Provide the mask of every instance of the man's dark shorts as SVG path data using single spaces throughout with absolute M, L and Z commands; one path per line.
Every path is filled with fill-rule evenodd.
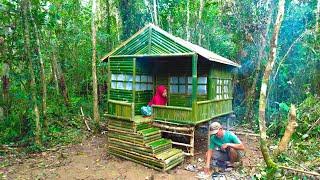
M 230 161 L 229 155 L 228 155 L 230 150 L 228 147 L 227 150 L 214 149 L 213 152 L 212 163 L 210 164 L 215 165 L 215 161 Z M 242 151 L 237 150 L 238 157 L 236 161 L 238 161 L 244 156 L 244 152 Z

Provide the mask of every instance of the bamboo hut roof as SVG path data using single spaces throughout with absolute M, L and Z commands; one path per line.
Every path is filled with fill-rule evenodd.
M 211 61 L 233 66 L 240 67 L 240 65 L 230 60 L 197 45 L 191 43 L 187 41 L 175 36 L 152 24 L 149 24 L 143 28 L 136 33 L 131 37 L 124 42 L 115 49 L 106 55 L 100 60 L 105 61 L 110 56 L 128 56 L 132 55 L 143 56 L 174 56 L 185 55 L 195 53 L 201 56 L 206 59 Z

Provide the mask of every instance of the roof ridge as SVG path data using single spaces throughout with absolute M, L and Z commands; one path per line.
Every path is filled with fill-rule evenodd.
M 101 59 L 102 61 L 109 57 L 111 55 L 118 50 L 123 47 L 136 37 L 141 34 L 146 30 L 149 28 L 151 28 L 160 33 L 166 37 L 170 39 L 176 43 L 193 52 L 198 54 L 203 57 L 211 61 L 212 61 L 233 66 L 240 67 L 240 65 L 239 64 L 232 61 L 213 52 L 198 45 L 194 44 L 179 37 L 173 35 L 167 32 L 158 26 L 152 23 L 149 23 L 125 41 L 118 46 L 117 48 L 110 52 L 102 58 Z

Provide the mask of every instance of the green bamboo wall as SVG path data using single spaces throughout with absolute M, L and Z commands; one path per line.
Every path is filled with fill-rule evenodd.
M 132 91 L 127 90 L 111 89 L 110 90 L 110 99 L 115 100 L 122 101 L 126 101 L 131 102 L 134 100 L 132 99 L 133 97 Z
M 169 105 L 172 106 L 190 107 L 191 107 L 192 104 L 191 99 L 191 95 L 175 94 L 170 94 L 170 98 Z M 207 96 L 203 95 L 198 95 L 197 98 L 198 96 L 198 101 L 202 101 L 207 100 Z
M 133 58 L 124 58 L 126 57 L 120 58 L 114 58 L 114 57 L 109 59 L 110 65 L 110 70 L 112 73 L 125 74 L 132 74 L 133 72 Z
M 122 57 L 124 58 L 109 58 L 109 76 L 112 74 L 127 74 L 132 75 L 133 73 L 133 58 L 128 58 Z M 108 100 L 125 101 L 129 103 L 133 103 L 133 91 L 128 90 L 116 89 L 108 88 Z M 131 108 L 132 110 L 131 104 L 130 106 L 121 104 L 113 103 L 109 102 L 108 105 L 108 114 L 119 117 L 123 117 L 127 118 L 131 117 L 132 113 Z M 111 77 L 109 77 L 109 87 L 111 87 Z
M 113 100 L 109 100 L 108 103 L 108 115 L 117 118 L 126 119 L 131 120 L 133 115 L 132 108 L 133 107 L 132 103 L 118 102 L 117 102 Z
M 213 83 L 208 84 L 208 89 L 212 88 L 212 98 L 208 98 L 210 99 L 214 99 L 216 96 L 216 79 L 220 78 L 221 79 L 226 79 L 231 80 L 231 82 L 229 86 L 229 97 L 232 98 L 233 93 L 232 80 L 232 75 L 230 67 L 216 63 L 215 62 L 212 68 L 213 68 L 212 74 L 209 75 L 212 77 L 208 77 L 212 80 L 209 80 Z M 232 109 L 232 105 L 231 103 L 231 107 Z

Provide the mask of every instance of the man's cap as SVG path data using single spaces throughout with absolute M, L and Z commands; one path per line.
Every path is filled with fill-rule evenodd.
M 220 128 L 222 128 L 221 124 L 218 122 L 213 122 L 211 125 L 210 123 L 209 130 L 210 135 L 214 135 L 218 132 Z

